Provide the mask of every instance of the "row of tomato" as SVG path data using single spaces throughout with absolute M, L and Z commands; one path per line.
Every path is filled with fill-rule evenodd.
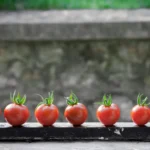
M 25 94 L 22 98 L 18 92 L 17 96 L 15 91 L 12 96 L 12 94 L 10 94 L 10 98 L 12 102 L 12 103 L 6 106 L 4 110 L 4 116 L 6 121 L 13 126 L 19 126 L 23 124 L 28 120 L 30 113 L 27 107 L 24 105 L 26 101 L 26 97 Z M 39 103 L 35 109 L 35 117 L 38 122 L 44 126 L 50 126 L 54 124 L 58 118 L 59 116 L 59 111 L 57 107 L 53 103 L 54 99 L 54 95 L 52 91 L 51 93 L 48 94 L 48 97 L 44 98 L 40 95 L 39 95 L 43 101 Z M 64 115 L 68 122 L 69 122 L 73 125 L 76 126 L 80 125 L 85 122 L 88 116 L 88 112 L 86 106 L 81 103 L 79 103 L 79 100 L 76 95 L 72 92 L 71 93 L 66 99 L 67 106 L 65 110 Z M 113 103 L 111 95 L 104 95 L 102 101 L 103 102 L 101 102 L 96 103 L 100 105 L 96 112 L 96 116 L 98 120 L 102 123 L 107 126 L 110 126 L 114 124 L 119 120 L 120 116 L 120 109 L 118 105 Z M 147 97 L 146 97 L 142 99 L 142 95 L 140 93 L 137 98 L 137 105 L 132 108 L 131 113 L 131 119 L 138 125 L 145 125 L 150 119 L 150 109 L 148 108 L 148 104 L 146 103 L 147 99 Z

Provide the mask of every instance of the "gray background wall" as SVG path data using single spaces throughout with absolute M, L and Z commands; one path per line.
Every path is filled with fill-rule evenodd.
M 138 93 L 143 93 L 147 96 L 150 96 L 149 87 L 150 89 L 150 40 L 100 40 L 95 41 L 88 41 L 48 42 L 41 41 L 39 42 L 21 42 L 17 41 L 13 42 L 0 41 L 0 96 L 2 111 L 6 105 L 10 102 L 9 97 L 9 93 L 14 91 L 15 89 L 23 94 L 27 94 L 27 105 L 32 113 L 29 121 L 35 121 L 34 116 L 34 110 L 36 106 L 40 101 L 40 98 L 34 94 L 38 93 L 44 96 L 47 96 L 47 92 L 53 90 L 55 93 L 55 104 L 60 108 L 60 114 L 59 121 L 65 121 L 63 114 L 66 105 L 64 97 L 68 95 L 72 89 L 76 93 L 82 103 L 83 103 L 88 107 L 89 115 L 88 121 L 96 121 L 95 112 L 98 106 L 93 103 L 100 100 L 105 92 L 112 94 L 114 102 L 120 106 L 121 110 L 121 117 L 120 121 L 130 121 L 130 110 L 135 103 L 136 105 L 136 98 Z M 0 120 L 4 121 L 3 117 L 1 116 Z

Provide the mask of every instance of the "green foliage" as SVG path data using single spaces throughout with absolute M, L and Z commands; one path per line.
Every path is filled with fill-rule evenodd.
M 14 91 L 13 96 L 10 92 L 10 100 L 14 103 L 19 105 L 23 105 L 26 101 L 26 95 L 25 95 L 22 97 L 21 97 L 19 92 L 16 97 L 16 91 Z
M 150 0 L 79 0 L 81 1 L 75 0 L 0 0 L 0 9 L 16 10 L 17 9 L 89 9 L 95 9 L 112 8 L 116 8 L 114 9 L 123 8 L 129 8 L 127 9 L 136 8 L 150 8 Z

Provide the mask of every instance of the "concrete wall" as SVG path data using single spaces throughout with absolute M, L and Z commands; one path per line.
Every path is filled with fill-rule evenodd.
M 63 112 L 66 105 L 64 97 L 68 95 L 72 89 L 77 94 L 81 101 L 83 103 L 88 106 L 89 114 L 89 121 L 96 121 L 95 114 L 95 110 L 98 106 L 93 103 L 100 100 L 101 100 L 103 93 L 108 93 L 112 94 L 114 101 L 119 104 L 122 110 L 122 115 L 121 120 L 125 121 L 129 120 L 129 111 L 136 102 L 136 97 L 139 92 L 150 96 L 149 90 L 150 84 L 150 44 L 149 40 L 138 41 L 132 40 L 128 41 L 124 40 L 123 41 L 116 40 L 112 41 L 91 41 L 57 42 L 0 42 L 0 91 L 1 107 L 4 108 L 9 102 L 9 93 L 14 91 L 15 89 L 19 91 L 23 94 L 27 93 L 27 103 L 32 113 L 31 119 L 33 122 L 33 112 L 36 105 L 40 102 L 40 98 L 33 94 L 38 93 L 44 96 L 47 96 L 47 92 L 53 90 L 55 91 L 55 103 L 60 109 L 60 120 L 63 121 Z
M 146 10 L 129 11 L 120 11 L 118 12 L 109 10 L 106 12 L 93 12 L 85 11 L 84 13 L 64 11 L 62 12 L 24 12 L 14 13 L 0 12 L 0 90 L 1 108 L 3 109 L 10 102 L 9 97 L 9 93 L 14 91 L 15 89 L 23 94 L 27 94 L 27 104 L 31 112 L 30 121 L 35 121 L 34 116 L 34 110 L 36 106 L 40 101 L 40 98 L 35 95 L 37 93 L 47 97 L 47 92 L 54 90 L 55 94 L 55 104 L 60 108 L 60 116 L 59 121 L 64 121 L 63 113 L 66 106 L 64 97 L 68 96 L 71 90 L 75 91 L 81 102 L 87 106 L 89 111 L 89 117 L 88 121 L 96 121 L 95 112 L 98 106 L 93 103 L 101 100 L 103 94 L 107 93 L 112 94 L 115 103 L 117 103 L 120 107 L 122 112 L 120 121 L 130 121 L 130 110 L 135 103 L 136 105 L 136 98 L 138 93 L 143 93 L 147 96 L 150 96 L 149 87 L 150 89 L 150 36 L 149 31 L 150 12 Z M 61 20 L 54 18 L 58 15 Z M 3 117 L 1 116 L 0 120 L 3 121 Z M 95 16 L 97 13 L 98 19 Z M 108 17 L 108 12 L 110 16 Z

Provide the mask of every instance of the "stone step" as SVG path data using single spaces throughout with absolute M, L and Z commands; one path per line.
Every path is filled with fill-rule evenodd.
M 48 41 L 60 40 L 64 41 L 77 40 L 94 40 L 117 39 L 150 39 L 150 10 L 146 9 L 130 10 L 113 10 L 109 9 L 107 10 L 72 10 L 50 11 L 27 11 L 5 12 L 0 12 L 0 40 L 17 41 Z

